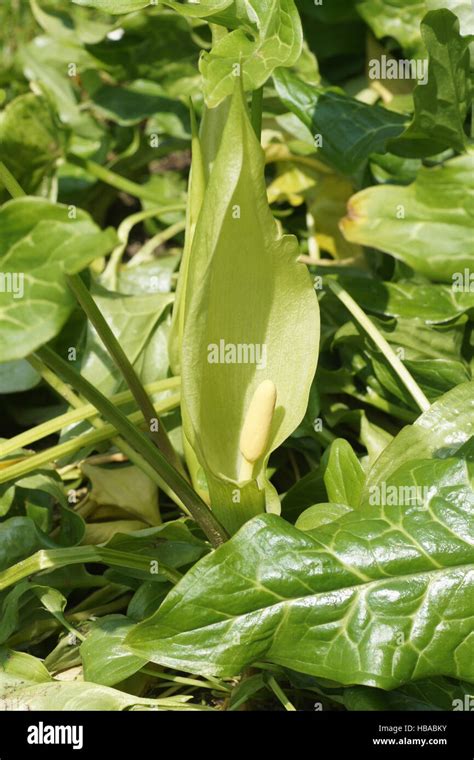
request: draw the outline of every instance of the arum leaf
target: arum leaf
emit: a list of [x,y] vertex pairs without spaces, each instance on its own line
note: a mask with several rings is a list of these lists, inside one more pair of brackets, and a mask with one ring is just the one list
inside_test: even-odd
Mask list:
[[[112,505],[152,525],[160,524],[160,516],[158,508],[158,494],[156,484],[144,473],[137,466],[106,468],[85,463],[81,467],[83,473],[88,477],[92,485],[90,497],[98,505]],[[137,501],[137,493],[141,495]]]
[[365,480],[365,474],[350,444],[344,439],[336,439],[329,448],[326,468],[324,474],[324,481],[330,502],[346,504],[354,508],[358,507],[362,490]]
[[41,660],[29,654],[22,652],[10,650],[4,647],[0,647],[0,678],[3,684],[7,685],[9,683],[17,685],[23,683],[33,682],[40,683],[51,681],[51,677]]
[[[174,298],[168,293],[143,293],[139,295],[125,295],[110,291],[94,284],[90,290],[96,303],[143,382],[148,382],[167,376],[168,362],[163,336],[159,336],[159,326],[165,312]],[[124,388],[124,381],[116,374],[113,361],[108,355],[102,342],[94,329],[89,325],[82,359],[81,374],[104,394],[112,394]]]
[[0,228],[2,232],[0,244],[0,264],[2,272],[11,277],[11,287],[3,287],[0,291],[0,313],[2,324],[0,339],[0,355],[3,361],[23,358],[56,335],[64,324],[75,305],[75,300],[64,280],[64,273],[77,273],[93,260],[108,253],[117,243],[114,230],[100,230],[87,213],[75,208],[76,218],[69,218],[68,207],[32,197],[13,200],[6,203],[0,208]]
[[[298,247],[294,237],[281,234],[267,204],[262,151],[251,126],[241,90],[236,88],[218,154],[213,167],[196,230],[190,257],[182,363],[183,395],[185,402],[184,432],[206,472],[235,488],[240,470],[239,440],[245,416],[256,388],[266,379],[273,381],[277,391],[277,403],[267,449],[255,466],[254,477],[262,488],[264,484],[265,461],[270,453],[288,437],[304,416],[317,360],[319,332],[318,302],[306,269],[297,263]],[[238,502],[231,503],[228,493],[222,508],[226,512],[238,511]],[[221,491],[213,506],[218,509],[224,495]]]
[[24,581],[19,583],[3,597],[0,608],[1,612],[0,633],[0,643],[5,642],[18,627],[21,610],[21,606],[24,606],[24,596],[28,596],[28,603],[26,609],[33,610],[33,601],[30,594],[37,596],[43,607],[62,623],[64,620],[63,614],[66,604],[66,599],[57,589],[32,583],[28,581]]
[[47,101],[43,98],[30,93],[14,99],[0,115],[0,160],[6,164],[25,192],[33,192],[37,188],[44,176],[51,172],[62,153],[65,141],[64,136],[59,130]]
[[467,38],[462,38],[459,32],[459,22],[456,16],[448,10],[440,10],[427,13],[421,25],[422,35],[429,53],[427,80],[424,84],[418,84],[413,94],[415,110],[414,119],[400,138],[391,142],[388,148],[398,155],[409,157],[421,157],[433,155],[448,149],[464,152],[466,145],[466,135],[464,131],[464,123],[471,104],[470,85],[470,58]]
[[437,710],[452,711],[459,704],[464,705],[466,697],[469,701],[469,696],[472,692],[472,686],[467,683],[457,682],[443,678],[429,679],[409,684],[399,689],[388,692],[368,687],[353,687],[344,690],[344,706],[349,710],[362,710],[417,711]]
[[298,518],[295,525],[299,530],[306,531],[311,531],[321,526],[337,520],[344,515],[351,511],[351,508],[345,504],[329,502],[316,504],[305,510]]
[[434,280],[447,282],[466,269],[472,269],[474,264],[474,217],[470,211],[474,194],[474,152],[454,159],[433,168],[423,167],[419,170],[416,181],[407,187],[399,187],[391,185],[367,188],[352,197],[348,206],[348,215],[341,221],[341,228],[348,241],[374,247],[391,254],[422,274]]
[[131,654],[122,642],[134,623],[128,618],[122,615],[107,615],[92,625],[86,639],[80,646],[80,651],[83,663],[85,680],[109,686],[116,684],[125,679],[142,668],[147,663],[142,659]]
[[234,90],[235,77],[241,75],[238,67],[242,67],[242,77],[245,90],[255,90],[263,85],[277,66],[291,66],[297,62],[302,50],[302,30],[299,15],[293,0],[248,0],[245,5],[249,20],[253,22],[249,29],[238,28],[217,40],[209,53],[204,52],[200,61],[200,69],[204,79],[204,92],[207,105],[212,108],[217,105]]
[[[474,682],[472,603],[474,591],[474,557],[473,426],[474,382],[450,392],[419,419],[422,423],[403,430],[382,454],[371,481],[378,487],[377,499],[363,501],[363,507],[305,534],[274,515],[261,515],[248,522],[230,541],[196,564],[173,589],[153,617],[137,625],[125,640],[134,653],[160,664],[193,672],[234,676],[258,658],[308,674],[348,684],[362,684],[390,690],[413,680],[442,675]],[[419,444],[407,446],[409,431]]]
[[0,525],[0,570],[4,570],[25,557],[36,551],[41,545],[37,530],[33,521],[27,517],[18,516],[3,521]]
[[[463,493],[454,500],[434,489],[431,504],[436,506],[435,513],[423,506],[373,508],[353,512],[308,534],[297,530],[275,515],[261,515],[246,524],[231,540],[196,565],[170,593],[156,614],[136,627],[125,640],[134,653],[162,665],[209,675],[234,676],[252,663],[262,659],[302,672],[346,684],[364,684],[390,690],[413,679],[442,675],[474,681],[472,630],[472,600],[474,592],[474,549],[466,535],[466,525],[474,529],[474,501]],[[455,459],[456,477],[460,463]]]
[[157,699],[151,699],[137,696],[109,687],[87,682],[77,681],[56,681],[38,684],[24,684],[12,689],[2,687],[2,676],[0,671],[0,707],[4,710],[63,711],[115,711],[128,710],[138,706],[142,709],[185,709],[185,703],[190,697],[180,697]]
[[282,101],[311,131],[313,135],[320,135],[321,143],[316,155],[345,175],[355,175],[366,163],[371,153],[384,152],[388,139],[398,137],[403,132],[406,117],[378,106],[370,106],[347,96],[337,91],[326,91],[322,88],[310,85],[300,80],[291,72],[284,69],[277,69],[272,76],[278,95]]

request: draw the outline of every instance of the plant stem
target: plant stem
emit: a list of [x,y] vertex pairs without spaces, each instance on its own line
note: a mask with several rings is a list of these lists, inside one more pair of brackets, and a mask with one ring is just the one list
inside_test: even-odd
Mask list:
[[[75,409],[82,409],[84,405],[83,400],[73,392],[69,386],[65,383],[41,361],[36,356],[30,356],[29,360],[32,365],[50,385],[72,405]],[[169,495],[173,498],[167,486],[158,475],[153,467],[120,436],[113,435],[111,439],[113,444],[123,452],[127,458],[143,471],[146,475]],[[105,426],[104,421],[97,417],[91,419],[91,424],[97,429],[102,430]],[[31,466],[32,457],[23,464]],[[11,469],[7,471],[11,473]]]
[[[134,182],[104,167],[89,159],[84,159],[72,155],[68,155],[68,162],[80,167],[99,180],[118,190],[138,198],[156,203],[156,193],[147,187]],[[184,210],[184,204],[180,204],[169,209],[171,210]]]
[[[65,567],[70,565],[94,562],[102,563],[114,567],[119,567],[142,571],[146,573],[150,573],[150,558],[126,552],[95,546],[81,546],[68,548],[41,550],[0,573],[0,591],[1,591],[29,576],[48,569]],[[180,573],[159,562],[159,573],[167,578],[173,583],[177,583],[182,577]]]
[[155,207],[143,210],[127,217],[119,226],[117,230],[117,236],[120,241],[119,245],[115,248],[110,256],[105,269],[102,275],[102,279],[110,278],[113,285],[116,286],[116,270],[119,265],[128,242],[129,236],[132,229],[135,225],[146,219],[160,216],[166,213],[185,209],[184,203],[178,207],[177,205],[166,207]]
[[173,466],[147,436],[138,431],[123,413],[116,409],[114,405],[72,367],[46,345],[37,351],[37,355],[55,371],[78,389],[86,399],[96,407],[101,414],[126,440],[158,473],[184,504],[205,533],[213,546],[218,546],[228,538],[227,533],[205,503],[193,489],[189,483]]
[[266,679],[268,685],[280,702],[284,707],[288,711],[296,711],[296,709],[279,685],[275,678],[271,676]]
[[251,105],[251,122],[258,140],[260,143],[261,137],[263,106],[263,86],[253,91]]
[[185,230],[186,225],[185,221],[180,221],[161,231],[145,242],[141,248],[133,258],[133,266],[137,266],[146,261],[149,256],[153,254],[154,250],[168,240],[172,238],[177,234]]
[[13,198],[17,198],[24,197],[26,194],[21,187],[15,178],[11,173],[4,163],[0,161],[0,181],[4,186]]
[[30,364],[48,385],[73,407],[77,409],[84,407],[84,401],[77,396],[67,383],[63,382],[54,372],[35,356],[32,355],[27,358]]
[[[0,444],[0,460],[20,449],[49,436],[70,425],[97,416],[97,410],[91,404],[86,404],[38,425]],[[146,385],[147,392],[154,395],[158,392],[179,388],[180,382],[180,377],[174,377]],[[130,391],[124,391],[113,395],[110,399],[116,406],[120,406],[132,400],[132,395]],[[180,397],[175,394],[165,400],[169,401]],[[170,408],[167,404],[165,412]]]
[[[112,440],[118,448],[123,446],[132,456],[125,455],[148,475],[166,493],[183,508],[182,502],[173,493],[154,469],[124,441],[116,435],[116,430],[113,425],[105,424],[98,420],[101,426],[95,430],[81,435],[33,455],[24,458],[11,464],[7,462],[0,462],[0,484],[20,477],[48,463],[70,455],[83,448],[93,447],[102,442]],[[168,411],[179,406],[180,396],[176,395],[168,398],[156,407],[160,411]],[[139,424],[144,420],[140,412],[135,412],[127,417],[132,424]]]
[[139,408],[142,412],[148,427],[150,437],[172,465],[185,477],[184,470],[176,453],[170,442],[163,423],[157,416],[152,403],[133,367],[121,346],[89,292],[80,276],[81,275],[66,275],[66,281],[87,316],[93,325],[132,393]]
[[170,682],[210,689],[222,691],[227,693],[230,689],[224,685],[211,683],[212,682],[173,675],[172,674],[160,672],[148,667],[143,667],[141,672],[152,677]]
[[332,291],[346,307],[355,319],[383,354],[422,412],[427,411],[431,405],[429,401],[412,376],[395,353],[388,342],[350,295],[337,281],[327,279],[327,284]]

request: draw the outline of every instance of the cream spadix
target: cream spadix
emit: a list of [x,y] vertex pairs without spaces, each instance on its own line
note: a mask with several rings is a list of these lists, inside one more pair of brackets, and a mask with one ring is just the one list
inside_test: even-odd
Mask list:
[[269,438],[271,425],[277,397],[277,391],[274,383],[270,380],[264,380],[256,389],[250,402],[241,432],[239,448],[242,455],[242,461],[239,476],[240,481],[247,480],[252,477],[253,465],[265,454]]

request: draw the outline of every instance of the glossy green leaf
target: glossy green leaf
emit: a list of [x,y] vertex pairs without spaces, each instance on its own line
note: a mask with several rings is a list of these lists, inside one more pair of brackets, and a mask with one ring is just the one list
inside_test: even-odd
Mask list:
[[401,688],[388,692],[368,687],[353,687],[344,690],[344,706],[349,710],[358,710],[393,711],[399,710],[420,711],[452,711],[458,700],[464,705],[466,695],[471,695],[473,690],[470,684],[459,682],[444,678],[428,679],[409,684]]
[[311,531],[321,526],[332,522],[336,520],[350,512],[351,508],[345,504],[330,502],[313,505],[304,511],[298,518],[294,526],[303,531]]
[[98,112],[102,117],[112,120],[123,126],[135,125],[157,114],[164,124],[164,114],[169,113],[169,120],[173,119],[184,126],[188,120],[187,109],[181,102],[165,96],[162,87],[154,82],[145,80],[137,80],[126,86],[115,86],[104,84],[94,92],[92,98],[94,110]]
[[327,461],[324,473],[324,481],[328,495],[330,501],[356,508],[358,507],[362,490],[365,480],[365,473],[350,444],[344,439],[339,438],[332,443],[328,451]]
[[187,520],[174,520],[153,528],[149,528],[130,534],[116,534],[107,544],[107,548],[130,553],[131,555],[148,557],[171,567],[179,567],[193,563],[208,551],[208,546],[202,538],[194,534],[191,529],[192,523]]
[[300,80],[289,71],[277,68],[273,76],[278,95],[287,108],[297,115],[313,134],[321,136],[321,144],[316,154],[344,175],[354,175],[365,165],[371,153],[384,152],[389,139],[399,136],[404,130],[406,117],[378,106],[371,106],[340,93],[311,86]]
[[249,19],[252,23],[249,29],[239,28],[217,39],[210,52],[204,52],[200,61],[200,69],[204,78],[204,92],[208,106],[215,107],[234,90],[236,76],[240,76],[239,66],[245,90],[255,90],[262,86],[271,75],[276,66],[290,66],[296,63],[302,51],[302,30],[299,15],[293,0],[248,0],[245,5]]
[[459,152],[465,152],[467,139],[464,129],[464,123],[471,104],[470,69],[470,58],[467,38],[460,37],[459,22],[456,16],[448,10],[431,11],[425,16],[421,25],[422,34],[429,56],[429,60],[426,83],[417,85],[413,94],[415,111],[413,121],[399,139],[391,142],[388,148],[399,155],[410,157],[420,157],[433,155],[448,149],[453,149]]
[[4,570],[17,562],[23,558],[33,553],[39,549],[41,544],[34,522],[29,517],[12,517],[0,523],[0,570]]
[[[221,520],[240,507],[231,494],[238,482],[240,465],[239,440],[246,413],[256,387],[265,379],[271,379],[277,388],[277,404],[266,452],[254,468],[254,477],[263,488],[265,480],[265,463],[269,454],[297,427],[305,412],[318,354],[319,320],[317,300],[307,271],[297,262],[298,248],[293,236],[282,235],[268,207],[264,180],[263,155],[249,120],[241,91],[237,86],[217,157],[214,164],[196,229],[190,257],[182,363],[183,395],[189,419],[184,418],[184,432],[208,475],[229,487],[226,495],[221,489],[212,506],[222,511]],[[291,346],[291,363],[286,360],[288,347]]]
[[0,292],[0,312],[3,325],[0,340],[0,356],[3,361],[23,358],[56,335],[74,308],[75,301],[64,280],[64,273],[77,273],[94,259],[109,252],[117,242],[114,230],[100,230],[87,213],[79,209],[74,209],[73,219],[69,208],[37,198],[22,198],[5,203],[0,210],[0,227],[2,234],[0,245],[0,261],[2,272],[9,274],[11,278]]
[[391,254],[425,276],[436,281],[453,282],[455,277],[474,266],[474,218],[470,210],[474,195],[474,152],[450,160],[442,165],[433,167],[422,167],[418,173],[416,181],[407,187],[399,187],[391,185],[366,188],[352,197],[348,206],[348,215],[340,222],[343,233],[349,241],[376,248]]
[[123,646],[123,640],[133,625],[133,621],[122,615],[108,615],[94,623],[85,640],[81,645],[80,650],[83,664],[85,681],[90,681],[108,686],[112,686],[127,678],[142,668],[147,661],[130,654],[129,650]]
[[430,505],[376,506],[353,512],[308,534],[297,530],[275,515],[258,516],[244,526],[235,537],[195,566],[173,590],[153,617],[137,626],[126,639],[133,652],[161,664],[194,672],[232,677],[256,660],[263,659],[299,671],[346,684],[362,684],[390,689],[415,679],[443,675],[474,681],[472,601],[474,593],[474,499],[471,487],[465,482],[455,498],[450,498],[450,488],[466,471],[458,459],[443,462],[452,467],[452,472],[445,471],[442,489],[435,486],[433,463],[428,460],[426,478],[431,477]]

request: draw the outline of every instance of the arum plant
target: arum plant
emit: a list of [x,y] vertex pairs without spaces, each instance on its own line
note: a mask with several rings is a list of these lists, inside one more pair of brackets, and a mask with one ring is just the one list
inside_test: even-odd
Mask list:
[[[233,532],[249,518],[265,510],[279,513],[279,501],[265,474],[269,456],[297,427],[304,415],[316,367],[319,336],[319,315],[317,299],[307,269],[297,262],[299,250],[296,238],[282,233],[267,204],[263,153],[249,117],[241,83],[237,78],[219,146],[204,190],[200,140],[195,136],[188,222],[187,256],[184,261],[185,273],[179,306],[183,328],[182,337],[175,330],[173,349],[179,344],[182,387],[183,432],[194,453],[188,453],[188,462],[195,454],[206,480],[211,508],[228,531]],[[201,134],[202,144],[208,142],[204,126]],[[200,475],[194,471],[195,486]]]

